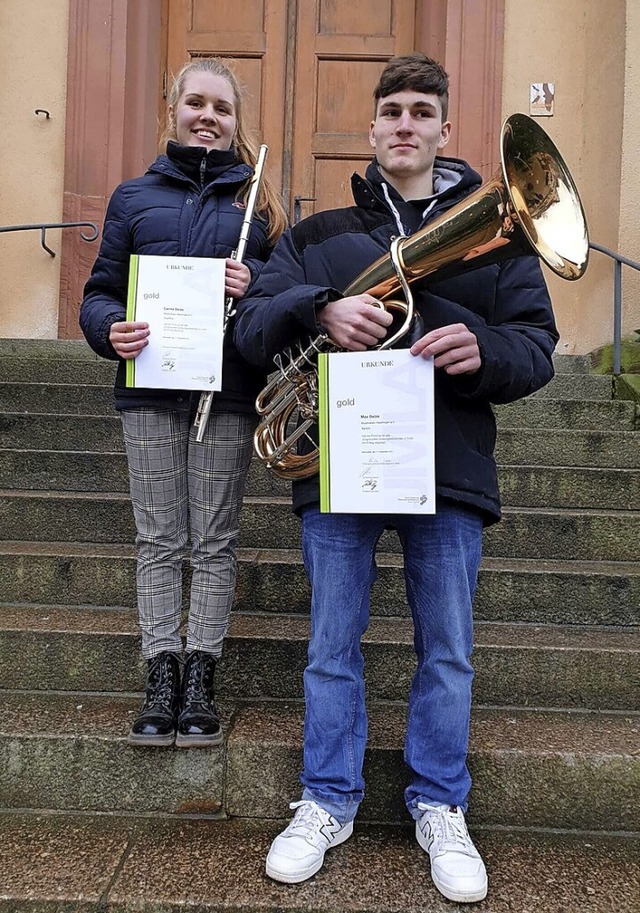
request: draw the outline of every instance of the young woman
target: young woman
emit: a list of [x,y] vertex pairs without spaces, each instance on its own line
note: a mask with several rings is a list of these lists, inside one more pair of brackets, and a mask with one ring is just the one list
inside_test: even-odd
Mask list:
[[[255,396],[265,382],[265,373],[249,366],[234,348],[229,330],[224,339],[222,390],[215,394],[203,442],[196,442],[193,421],[200,393],[125,387],[126,360],[136,358],[149,342],[149,324],[125,320],[130,254],[226,258],[225,295],[240,299],[260,271],[287,222],[283,207],[269,180],[263,179],[243,263],[230,258],[238,244],[256,152],[243,122],[241,90],[233,73],[217,59],[205,58],[188,63],[176,77],[169,98],[165,153],[160,155],[143,176],[120,184],[109,202],[99,254],[85,288],[79,323],[89,344],[101,356],[119,361],[114,391],[123,426],[137,536],[137,596],[143,655],[148,663],[145,702],[127,737],[132,744],[194,746],[217,744],[223,739],[212,693],[215,666],[227,630],[236,577],[236,543],[243,490],[252,450]],[[184,661],[181,677],[182,562],[190,535],[192,578]]]

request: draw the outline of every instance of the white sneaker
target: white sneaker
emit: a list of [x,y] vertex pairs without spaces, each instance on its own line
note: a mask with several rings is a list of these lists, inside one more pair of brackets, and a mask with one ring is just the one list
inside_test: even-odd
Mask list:
[[299,883],[313,876],[323,865],[325,851],[344,842],[353,832],[353,820],[342,826],[330,813],[313,801],[304,800],[290,804],[290,809],[296,809],[294,817],[285,830],[275,838],[269,851],[266,862],[266,874],[274,880],[287,883]]
[[483,900],[487,893],[488,882],[485,866],[469,835],[462,810],[455,806],[418,803],[418,807],[423,813],[416,823],[416,838],[422,849],[429,854],[431,862],[431,875],[436,888],[449,900],[460,902],[473,902]]

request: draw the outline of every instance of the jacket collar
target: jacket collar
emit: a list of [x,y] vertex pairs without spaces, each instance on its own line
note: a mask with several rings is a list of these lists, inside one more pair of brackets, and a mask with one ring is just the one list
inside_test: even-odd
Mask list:
[[[449,208],[478,188],[482,183],[482,177],[464,161],[460,159],[436,157],[434,165],[434,195],[424,198],[424,218],[432,217],[439,212]],[[393,186],[384,181],[375,157],[367,167],[365,179],[356,173],[352,177],[352,192],[356,205],[362,208],[384,210],[392,215],[397,224],[400,220],[399,211],[406,204]],[[399,230],[403,227],[399,224]]]
[[239,185],[252,176],[253,169],[238,159],[235,150],[209,150],[199,146],[184,146],[169,140],[166,154],[160,155],[150,166],[147,173],[159,173],[183,181],[194,183],[200,188],[214,184]]

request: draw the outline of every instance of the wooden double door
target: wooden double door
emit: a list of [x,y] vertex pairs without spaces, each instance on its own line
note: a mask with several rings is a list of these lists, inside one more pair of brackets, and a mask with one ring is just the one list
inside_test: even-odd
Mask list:
[[[395,55],[421,49],[443,63],[451,77],[450,114],[454,129],[446,153],[467,158],[486,178],[497,168],[501,110],[502,54],[505,0],[69,0],[69,49],[63,221],[92,220],[101,225],[108,198],[119,181],[142,173],[157,153],[156,101],[163,122],[166,103],[160,87],[191,57],[215,55],[228,60],[247,89],[247,117],[259,140],[269,145],[268,173],[282,193],[292,221],[327,208],[351,204],[350,177],[354,170],[363,172],[371,155],[367,132],[373,113],[372,91],[386,62]],[[96,251],[75,232],[64,233],[60,287],[59,333],[62,339],[78,337],[78,305]]]
[[387,60],[394,55],[412,52],[418,44],[416,31],[419,20],[414,0],[262,0],[168,0],[167,61],[168,79],[190,58],[213,55],[227,59],[246,89],[248,120],[260,141],[269,144],[268,173],[281,190],[291,219],[296,220],[313,212],[351,203],[350,177],[354,170],[363,171],[372,154],[367,134],[373,111],[372,91]]

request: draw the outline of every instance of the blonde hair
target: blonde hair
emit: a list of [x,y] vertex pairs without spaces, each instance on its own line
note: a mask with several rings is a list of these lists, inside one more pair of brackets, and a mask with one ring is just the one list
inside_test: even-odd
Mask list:
[[[256,166],[258,151],[257,144],[245,126],[243,116],[243,91],[234,72],[218,58],[203,58],[195,59],[185,64],[175,76],[167,99],[168,111],[168,121],[160,141],[160,150],[165,151],[169,140],[177,140],[175,112],[179,100],[183,93],[187,77],[193,72],[205,72],[225,79],[229,84],[233,92],[235,105],[236,129],[233,146],[240,160],[252,168]],[[269,227],[269,240],[273,245],[287,227],[288,221],[280,196],[270,180],[263,173],[256,209],[267,220]],[[249,181],[239,194],[246,203],[249,190]]]

